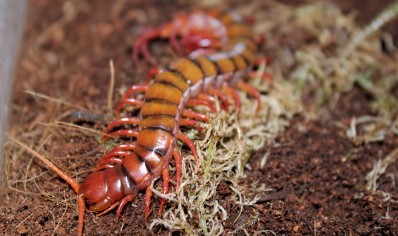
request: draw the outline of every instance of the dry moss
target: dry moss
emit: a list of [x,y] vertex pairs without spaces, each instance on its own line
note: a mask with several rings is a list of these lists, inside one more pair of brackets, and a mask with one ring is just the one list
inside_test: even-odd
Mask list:
[[[253,152],[261,147],[266,143],[271,143],[277,135],[287,127],[292,116],[300,111],[301,107],[299,98],[294,95],[294,87],[289,83],[283,82],[280,78],[272,82],[262,82],[258,80],[254,81],[263,93],[261,97],[262,109],[256,113],[255,101],[242,93],[242,107],[239,113],[234,112],[229,114],[224,112],[209,113],[210,122],[203,125],[205,131],[204,138],[195,142],[199,154],[201,166],[199,171],[196,167],[193,156],[189,153],[184,153],[183,164],[183,174],[181,188],[175,193],[168,194],[167,197],[170,201],[174,202],[161,218],[154,220],[151,224],[151,228],[157,225],[163,225],[173,231],[181,231],[189,235],[221,235],[224,229],[223,222],[230,216],[217,197],[217,186],[223,181],[230,183],[230,187],[235,206],[242,212],[244,206],[253,205],[258,198],[249,199],[246,195],[246,190],[239,184],[239,180],[244,176],[244,170],[248,160]],[[160,192],[154,189],[155,194],[163,196]],[[193,219],[198,219],[198,224],[193,224]],[[240,214],[234,219],[234,222],[238,220]]]

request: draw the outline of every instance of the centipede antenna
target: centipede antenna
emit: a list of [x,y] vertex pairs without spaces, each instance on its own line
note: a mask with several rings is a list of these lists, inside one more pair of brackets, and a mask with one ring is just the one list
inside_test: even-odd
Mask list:
[[83,235],[83,225],[84,221],[85,207],[85,200],[82,196],[78,196],[78,234],[76,235],[80,236]]
[[43,162],[58,175],[63,179],[73,188],[76,193],[78,193],[79,189],[79,185],[76,181],[76,180],[53,164],[53,163],[43,156],[34,150],[18,140],[14,139],[13,137],[9,137],[9,139],[23,148],[32,154]]

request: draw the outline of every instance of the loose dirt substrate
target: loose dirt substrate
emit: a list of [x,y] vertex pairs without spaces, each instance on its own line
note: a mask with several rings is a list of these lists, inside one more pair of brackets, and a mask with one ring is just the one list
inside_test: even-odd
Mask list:
[[[224,234],[239,235],[261,233],[265,235],[281,234],[344,235],[398,235],[398,211],[396,182],[398,170],[398,162],[392,163],[378,181],[380,191],[390,193],[393,198],[388,199],[380,192],[366,191],[366,177],[378,160],[382,159],[398,146],[398,138],[391,135],[376,143],[354,145],[346,134],[351,117],[370,113],[369,98],[362,89],[356,88],[341,97],[337,106],[326,119],[310,121],[302,117],[295,118],[291,127],[277,138],[276,142],[261,149],[250,160],[242,183],[250,197],[259,196],[258,202],[252,206],[246,206],[238,219],[239,211],[234,204],[228,182],[222,182],[217,188],[217,197],[230,216],[224,224]],[[62,118],[90,129],[101,130],[109,118],[100,116],[98,121],[70,118],[70,110],[80,111],[84,108],[97,114],[106,114],[108,83],[110,75],[108,61],[112,58],[117,66],[117,76],[116,89],[136,82],[141,75],[135,72],[130,58],[131,44],[134,40],[134,31],[148,24],[149,18],[151,23],[163,22],[174,12],[185,5],[180,3],[175,5],[149,2],[142,5],[141,1],[134,1],[125,5],[121,0],[112,5],[108,1],[86,4],[83,0],[78,4],[71,5],[67,1],[61,5],[52,0],[35,0],[30,3],[25,41],[14,94],[10,135],[21,139],[35,137],[40,151],[50,157],[57,157],[55,163],[68,173],[88,172],[104,150],[96,140],[97,135],[89,130],[85,136],[78,132],[65,134],[65,127],[60,124],[49,126],[43,125],[56,118]],[[0,235],[69,235],[75,233],[77,224],[76,195],[71,188],[41,164],[32,159],[21,150],[12,148],[9,143],[6,154],[7,164],[6,187],[3,192],[3,205],[0,211]],[[119,223],[114,222],[115,212],[98,218],[92,213],[86,213],[84,229],[87,235],[104,235],[115,234],[126,235],[161,234],[165,235],[169,233],[165,228],[156,227],[151,233],[145,224],[143,212],[143,193],[125,209]],[[20,91],[36,91],[61,100],[54,102]],[[149,15],[125,10],[138,7]],[[154,14],[159,7],[164,7],[161,15]],[[88,173],[83,173],[77,180],[81,180]],[[154,209],[158,208],[158,201],[154,201]],[[46,143],[42,148],[39,143]],[[131,31],[125,32],[130,27]]]

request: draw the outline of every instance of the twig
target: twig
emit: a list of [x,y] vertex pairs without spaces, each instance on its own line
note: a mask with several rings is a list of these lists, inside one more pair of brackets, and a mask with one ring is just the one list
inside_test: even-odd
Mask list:
[[111,76],[109,84],[108,92],[107,103],[107,110],[108,116],[111,116],[112,114],[113,96],[114,91],[115,77],[115,72],[113,60],[110,60],[109,64],[110,66]]

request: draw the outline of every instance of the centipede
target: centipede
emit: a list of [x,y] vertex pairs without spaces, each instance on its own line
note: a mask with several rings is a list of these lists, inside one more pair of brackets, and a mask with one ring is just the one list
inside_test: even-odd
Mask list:
[[[256,65],[260,41],[245,18],[230,10],[217,9],[196,9],[186,13],[180,13],[167,23],[144,31],[138,37],[133,45],[132,61],[141,69],[141,61],[153,65],[157,64],[150,52],[148,45],[155,38],[165,38],[179,57],[173,61],[164,69],[157,69],[150,72],[151,81],[145,83],[131,86],[126,92],[116,108],[116,120],[110,122],[103,132],[102,140],[119,139],[125,142],[116,146],[100,158],[95,170],[80,184],[73,178],[44,157],[36,156],[70,185],[78,195],[78,235],[83,235],[83,221],[86,208],[103,215],[117,208],[116,213],[116,221],[120,218],[123,208],[137,196],[141,191],[145,191],[145,218],[147,219],[150,213],[152,191],[150,187],[152,181],[160,177],[162,181],[162,194],[169,194],[170,176],[170,166],[174,160],[176,182],[174,187],[178,190],[181,180],[182,157],[178,141],[187,147],[194,157],[198,170],[200,165],[197,151],[193,142],[182,130],[183,126],[201,131],[201,123],[209,121],[204,111],[195,108],[203,105],[207,111],[216,112],[217,101],[221,110],[228,112],[232,109],[238,113],[241,105],[238,89],[244,91],[256,100],[258,112],[261,106],[260,93],[246,81]],[[162,197],[158,213],[162,213],[166,200]],[[135,107],[139,111],[133,114],[127,113],[128,107]]]

